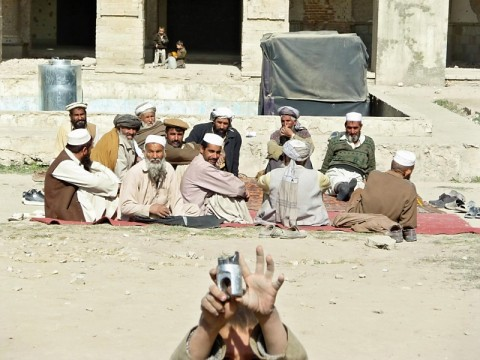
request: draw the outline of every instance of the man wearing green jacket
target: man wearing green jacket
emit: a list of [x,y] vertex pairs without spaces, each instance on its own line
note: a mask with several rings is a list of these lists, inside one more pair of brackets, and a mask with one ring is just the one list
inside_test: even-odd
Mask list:
[[336,195],[337,199],[341,201],[348,201],[353,191],[357,188],[363,188],[366,179],[371,171],[375,169],[376,165],[375,158],[375,146],[374,142],[370,137],[366,136],[361,133],[362,125],[362,114],[355,112],[346,113],[345,131],[334,135],[329,139],[327,151],[322,165],[321,172],[327,175],[330,179],[330,188],[327,192],[332,195]]

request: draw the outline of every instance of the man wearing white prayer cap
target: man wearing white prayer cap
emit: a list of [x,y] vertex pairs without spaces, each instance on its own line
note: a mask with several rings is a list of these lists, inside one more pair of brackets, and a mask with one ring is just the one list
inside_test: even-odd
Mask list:
[[398,150],[393,157],[391,164],[391,169],[385,172],[375,170],[371,172],[366,182],[364,189],[358,189],[353,193],[348,207],[347,212],[357,213],[382,214],[401,225],[405,229],[415,229],[417,226],[417,194],[415,186],[410,180],[411,175],[414,169],[416,158],[415,154],[409,151],[403,150]]
[[[277,168],[259,178],[258,184],[267,196],[253,221],[257,224],[268,225],[279,223],[295,230],[297,225],[304,225],[319,226],[329,224],[328,214],[323,201],[322,194],[329,186],[329,178],[325,175],[316,170],[306,168],[305,164],[311,153],[311,145],[301,140],[293,139],[286,142],[283,146],[283,151],[287,166],[283,168]],[[294,231],[286,234],[299,234],[299,231]]]
[[224,107],[220,107],[212,110],[210,117],[210,122],[195,125],[184,142],[193,142],[198,144],[202,143],[205,134],[212,133],[220,136],[223,140],[223,151],[218,161],[217,167],[238,176],[240,150],[242,143],[242,138],[238,131],[232,126],[232,122],[235,116],[231,109]]
[[355,189],[364,187],[365,182],[371,171],[375,170],[376,166],[375,155],[375,144],[372,138],[363,135],[361,131],[363,124],[362,114],[355,112],[346,113],[345,122],[345,132],[334,132],[330,138],[324,160],[321,168],[321,172],[327,175],[330,179],[331,184],[327,194],[336,195],[337,199],[341,201],[348,201],[351,195]]
[[170,216],[195,216],[199,214],[199,209],[197,205],[184,204],[174,168],[166,161],[165,154],[166,139],[164,136],[152,135],[147,135],[144,146],[144,160],[138,163],[128,170],[123,180],[120,195],[120,204],[122,219],[127,220],[134,216],[157,218],[164,218]]
[[69,112],[70,122],[65,122],[58,128],[55,145],[55,155],[58,155],[64,149],[67,142],[67,136],[72,130],[77,129],[87,129],[93,139],[95,144],[96,136],[96,125],[93,124],[87,121],[87,104],[82,102],[73,102],[75,103],[68,104],[65,109]]
[[90,154],[93,142],[92,137],[86,129],[75,129],[69,133],[66,147],[51,164],[46,173],[45,182],[45,214],[47,218],[84,222],[93,222],[105,216],[111,218],[115,216],[118,208],[118,201],[117,197],[120,180],[112,171],[101,164],[90,159]]
[[151,101],[147,101],[138,105],[135,109],[135,114],[141,121],[141,127],[137,132],[135,136],[135,140],[140,148],[144,146],[146,137],[149,135],[154,135],[165,136],[165,127],[162,121],[156,119],[156,107]]
[[[265,171],[267,173],[272,170],[280,167],[284,167],[283,156],[283,144],[287,141],[293,139],[297,139],[305,141],[309,143],[311,148],[311,153],[313,153],[314,147],[309,131],[298,121],[300,114],[298,109],[288,106],[283,106],[278,109],[278,113],[280,116],[281,127],[272,133],[267,144],[267,159],[269,159]],[[309,169],[313,168],[311,161],[308,158],[305,167]]]
[[201,142],[200,153],[192,161],[185,172],[181,184],[181,192],[183,197],[186,202],[198,205],[201,215],[208,215],[212,214],[228,222],[243,223],[253,223],[245,202],[249,196],[244,182],[231,173],[222,170],[218,168],[218,160],[221,156],[224,139],[219,135],[212,133],[206,133],[203,137]]

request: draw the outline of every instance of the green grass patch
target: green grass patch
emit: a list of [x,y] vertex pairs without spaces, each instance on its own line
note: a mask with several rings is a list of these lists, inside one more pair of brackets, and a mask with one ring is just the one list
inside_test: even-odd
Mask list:
[[36,172],[45,171],[46,171],[48,167],[43,165],[33,164],[25,164],[23,165],[10,165],[8,166],[4,165],[0,165],[0,174],[32,174]]

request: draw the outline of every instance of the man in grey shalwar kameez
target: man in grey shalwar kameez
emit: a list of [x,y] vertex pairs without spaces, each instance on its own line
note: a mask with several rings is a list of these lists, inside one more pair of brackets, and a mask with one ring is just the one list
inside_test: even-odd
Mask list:
[[283,151],[286,158],[290,159],[288,167],[275,169],[259,178],[258,185],[269,195],[263,203],[255,218],[255,223],[267,225],[276,223],[280,223],[286,226],[293,227],[300,225],[320,226],[329,224],[329,218],[321,195],[329,186],[329,178],[316,170],[304,168],[304,164],[311,154],[311,148],[309,144],[300,140],[294,139],[286,142],[283,146]]

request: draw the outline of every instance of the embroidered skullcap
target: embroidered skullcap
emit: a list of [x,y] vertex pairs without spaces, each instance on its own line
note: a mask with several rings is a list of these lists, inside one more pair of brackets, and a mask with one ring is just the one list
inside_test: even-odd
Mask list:
[[81,108],[85,109],[87,108],[87,104],[82,102],[74,102],[67,105],[66,105],[65,109],[68,111],[72,110],[76,108]]
[[283,146],[283,153],[291,159],[295,161],[305,161],[311,154],[311,148],[310,144],[297,139],[293,139],[286,142]]
[[280,116],[284,115],[288,115],[293,117],[297,120],[300,116],[299,110],[296,109],[290,106],[283,106],[278,109],[278,113]]
[[362,114],[357,112],[350,112],[346,114],[346,121],[355,121],[362,122]]
[[152,103],[147,101],[137,106],[135,110],[135,115],[139,116],[141,114],[150,110],[150,112],[156,112],[156,107]]
[[91,135],[89,133],[86,129],[76,129],[72,131],[67,135],[67,144],[75,146],[87,144],[90,140],[91,139]]
[[218,135],[211,133],[206,133],[203,139],[203,141],[209,144],[219,146],[223,146],[223,138]]
[[137,128],[138,130],[141,126],[141,120],[137,117],[133,115],[128,114],[124,114],[120,115],[119,113],[114,119],[114,126],[116,127],[133,128],[131,129]]
[[218,107],[220,108],[213,109],[210,115],[210,119],[213,121],[214,119],[219,117],[222,118],[227,118],[231,120],[235,117],[233,111],[226,107]]
[[169,118],[164,120],[164,125],[167,127],[176,127],[181,128],[185,130],[189,128],[189,125],[184,121],[180,119],[176,118]]
[[159,144],[165,147],[166,143],[166,139],[164,136],[154,135],[148,135],[146,138],[145,143],[145,147],[147,144],[154,143]]
[[416,157],[416,155],[412,152],[404,150],[398,150],[395,154],[393,160],[394,161],[398,164],[403,166],[410,167],[415,165]]

